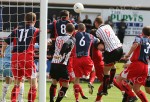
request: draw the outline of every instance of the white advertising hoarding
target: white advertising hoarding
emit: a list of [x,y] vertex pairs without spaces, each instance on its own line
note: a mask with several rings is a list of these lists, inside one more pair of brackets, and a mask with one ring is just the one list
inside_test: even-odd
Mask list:
[[[105,19],[105,21],[107,17],[110,16],[111,16],[112,20],[113,21],[115,26],[114,28],[116,31],[116,27],[122,18],[123,20],[124,18],[126,25],[127,23],[126,35],[137,35],[141,33],[143,26],[147,26],[150,25],[150,21],[149,19],[150,15],[150,11],[133,10],[112,10],[114,9],[110,10],[106,10],[106,12],[104,12],[105,10],[103,11],[102,15]],[[108,11],[110,12],[110,14],[107,12]]]
[[[107,20],[108,16],[111,16],[112,20],[114,23],[114,29],[116,32],[117,34],[117,29],[116,27],[121,20],[121,19],[125,19],[125,23],[127,24],[126,35],[136,35],[140,34],[143,27],[146,26],[150,25],[150,11],[136,10],[130,10],[114,9],[85,9],[85,11],[81,14],[81,18],[82,20],[84,19],[86,14],[88,15],[89,13],[89,17],[93,22],[96,16],[97,15],[101,14],[102,18],[103,16],[104,21]],[[93,12],[93,16],[92,14]]]

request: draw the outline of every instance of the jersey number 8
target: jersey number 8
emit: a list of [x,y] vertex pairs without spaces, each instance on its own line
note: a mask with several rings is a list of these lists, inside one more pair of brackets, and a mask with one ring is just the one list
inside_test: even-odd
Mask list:
[[67,25],[63,24],[61,26],[61,33],[64,34],[66,33],[66,26]]

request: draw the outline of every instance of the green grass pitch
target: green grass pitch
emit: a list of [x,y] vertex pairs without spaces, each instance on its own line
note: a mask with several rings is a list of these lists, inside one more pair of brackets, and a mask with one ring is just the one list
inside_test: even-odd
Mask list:
[[[103,102],[121,102],[122,98],[122,93],[115,87],[111,88],[109,91],[108,89],[109,94],[107,96],[103,96]],[[85,100],[80,97],[80,102],[94,102],[96,97],[98,86],[99,88],[100,83],[94,83],[94,91],[92,95],[91,96],[88,92],[88,88],[87,83],[83,82],[85,83],[81,83],[81,85],[83,89],[85,96],[89,97],[87,98],[89,99]],[[65,98],[61,101],[64,102],[75,102],[74,94],[73,89],[73,84],[71,83],[67,92],[67,98]],[[27,98],[29,87],[29,85],[26,81],[25,83],[25,87],[24,98],[24,102],[27,102]],[[47,94],[46,98],[47,102],[49,102],[49,88],[51,84],[51,82],[47,82],[47,89],[46,87],[47,91],[46,89]],[[122,69],[122,65],[124,64],[121,63],[119,63],[116,65],[117,69],[117,74],[119,74]],[[10,102],[10,97],[11,91],[13,84],[12,84],[9,90],[6,98],[7,100],[7,102]],[[2,87],[3,83],[4,82],[0,81],[0,97],[2,94]],[[40,102],[38,100],[38,94],[40,93],[37,93],[37,97],[36,102]],[[150,102],[150,95],[146,94],[149,100]],[[144,91],[144,89],[142,86],[142,90]],[[141,102],[139,99],[138,102]],[[59,90],[59,87],[58,88]]]

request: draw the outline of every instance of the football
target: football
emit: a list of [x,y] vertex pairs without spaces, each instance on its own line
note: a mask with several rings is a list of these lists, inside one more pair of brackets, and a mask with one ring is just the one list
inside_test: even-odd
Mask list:
[[82,3],[75,3],[73,9],[74,7],[74,11],[77,13],[81,13],[84,9],[84,7]]

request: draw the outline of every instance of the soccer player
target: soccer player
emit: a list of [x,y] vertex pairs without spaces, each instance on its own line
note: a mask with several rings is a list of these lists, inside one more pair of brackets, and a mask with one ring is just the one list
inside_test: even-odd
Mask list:
[[52,79],[52,83],[50,87],[50,102],[54,102],[54,96],[58,81],[62,80],[62,85],[61,89],[60,89],[57,97],[56,102],[60,102],[63,98],[69,86],[69,76],[68,72],[67,65],[71,52],[71,51],[75,44],[75,39],[76,38],[72,37],[72,34],[74,33],[75,29],[74,25],[70,23],[69,22],[66,26],[66,34],[62,35],[64,36],[59,36],[56,38],[55,47],[55,52],[53,56],[50,72],[50,76]]
[[[131,64],[123,71],[122,72],[120,75],[120,76],[117,77],[117,81],[120,82],[123,80],[127,79],[128,80],[133,83],[133,90],[140,99],[143,102],[148,102],[148,100],[144,92],[140,90],[140,87],[143,85],[145,85],[148,73],[148,62],[150,54],[150,38],[149,40],[150,34],[150,26],[147,26],[142,29],[142,35],[136,37],[134,42],[129,51],[125,56],[125,59],[127,59],[131,56],[130,60],[131,62]],[[130,55],[132,54],[132,56]]]
[[12,90],[11,95],[11,100],[12,102],[16,102],[16,100],[18,96],[18,92],[20,89],[20,84],[22,80],[23,77],[26,77],[28,80],[30,84],[30,87],[28,95],[28,102],[34,102],[36,97],[37,87],[36,70],[34,62],[34,45],[37,40],[38,43],[39,39],[39,29],[35,28],[34,26],[36,22],[36,14],[32,12],[30,12],[26,14],[24,20],[25,18],[25,26],[21,27],[18,28],[13,31],[8,37],[5,41],[2,46],[2,50],[1,55],[4,56],[4,52],[8,44],[10,45],[13,41],[12,59],[11,60],[12,64],[11,66],[13,75],[14,75],[15,84]]
[[[103,25],[103,21],[102,17],[97,17],[95,20],[95,27],[98,28],[96,32],[96,36],[101,40],[104,42],[105,49],[104,54],[104,71],[103,86],[103,91],[101,91],[100,95],[106,95],[108,94],[107,89],[108,85],[111,84],[112,84],[115,74],[116,70],[115,65],[116,61],[119,61],[121,58],[123,54],[122,44],[121,44],[119,40],[115,34],[115,33],[111,27],[110,25]],[[113,69],[113,72],[110,77],[109,73],[111,69]]]
[[78,31],[75,36],[76,40],[76,47],[75,45],[76,57],[74,59],[74,70],[75,76],[74,89],[74,93],[76,101],[77,102],[79,102],[79,85],[80,87],[79,82],[80,78],[84,75],[87,76],[91,75],[90,74],[94,69],[93,61],[91,60],[90,53],[90,48],[92,43],[96,44],[100,41],[92,35],[88,33],[85,32],[86,28],[84,24],[82,23],[81,22],[78,26]]
[[66,24],[70,23],[74,23],[75,26],[76,24],[76,23],[72,21],[69,20],[69,11],[65,10],[62,10],[60,13],[60,19],[58,20],[54,20],[54,22],[50,23],[48,26],[48,32],[51,32],[51,38],[56,38],[58,36],[64,36],[62,35],[66,34]]
[[[0,101],[1,102],[6,102],[6,99],[5,98],[10,85],[12,82],[12,77],[13,77],[11,69],[11,54],[12,46],[11,48],[12,45],[8,46],[7,46],[5,51],[5,55],[4,58],[0,58],[0,73],[4,75],[2,76],[5,77],[5,84],[3,85],[3,89],[2,92],[3,90],[2,99]],[[18,102],[22,102],[23,98],[24,87],[24,83],[22,83],[18,98]]]

